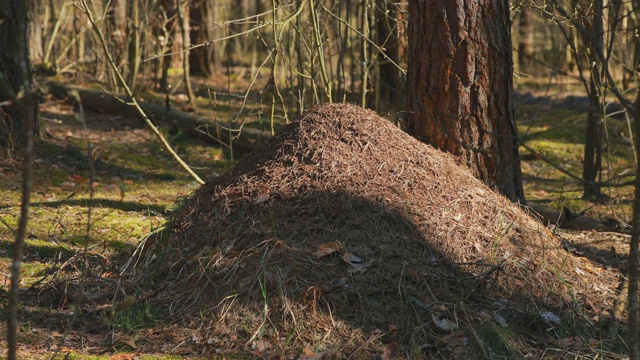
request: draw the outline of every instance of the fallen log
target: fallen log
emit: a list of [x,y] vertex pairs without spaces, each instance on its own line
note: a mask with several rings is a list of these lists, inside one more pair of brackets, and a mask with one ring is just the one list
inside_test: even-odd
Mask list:
[[528,203],[526,207],[532,210],[534,217],[536,217],[546,225],[555,224],[564,229],[577,230],[615,231],[616,230],[592,218],[575,213],[564,207],[561,209],[554,209],[539,205],[536,204]]
[[[232,143],[234,149],[246,151],[252,150],[259,144],[263,143],[271,137],[270,133],[252,128],[218,121],[214,121],[208,118],[177,110],[172,108],[168,110],[165,105],[146,102],[138,102],[150,119],[159,124],[187,130],[210,142],[229,147]],[[69,97],[69,92],[73,90],[78,92],[84,108],[103,113],[116,114],[128,117],[143,119],[136,108],[129,103],[126,96],[109,94],[102,91],[88,89],[51,81],[46,83],[50,93],[60,99]]]

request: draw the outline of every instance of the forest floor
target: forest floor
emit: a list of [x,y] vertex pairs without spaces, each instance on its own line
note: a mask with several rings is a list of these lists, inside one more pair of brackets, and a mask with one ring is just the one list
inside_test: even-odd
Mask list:
[[[94,304],[110,304],[96,288],[119,289],[119,273],[145,236],[161,229],[172,211],[199,186],[181,170],[141,121],[108,114],[86,113],[83,119],[79,119],[72,103],[46,97],[41,106],[43,138],[37,142],[29,229],[22,268],[19,350],[22,358],[38,359],[51,357],[111,359],[198,357],[198,353],[185,353],[177,346],[169,348],[159,341],[155,350],[143,339],[152,335],[154,339],[166,338],[168,344],[200,342],[186,323],[181,327],[154,316],[153,309],[138,306],[114,305],[95,309],[80,316],[75,315],[77,293],[85,293],[83,310]],[[586,108],[584,97],[520,90],[516,98],[516,110],[521,140],[536,152],[521,148],[525,192],[530,202],[560,209],[565,207],[573,212],[605,223],[621,231],[601,233],[590,230],[560,232],[569,250],[590,259],[597,258],[607,271],[619,272],[624,268],[633,193],[632,185],[603,188],[599,199],[583,199],[580,183],[565,173],[581,176]],[[20,203],[20,161],[16,158],[2,158],[0,162],[0,263],[0,297],[5,308],[13,232],[17,226]],[[230,169],[239,155],[192,138],[181,132],[173,134],[163,130],[177,153],[205,179]],[[612,117],[607,120],[607,135],[603,179],[633,180],[635,165],[628,124],[624,117]],[[628,351],[596,345],[603,339],[558,336],[555,346],[545,356],[562,358],[578,356],[591,357],[615,357]],[[89,142],[94,143],[93,166],[89,166],[87,151]],[[313,359],[314,353],[300,348],[300,359]],[[619,283],[603,284],[608,289],[618,289]],[[602,317],[610,315],[609,309],[599,309]],[[87,269],[91,269],[91,278],[83,277]],[[229,101],[226,109],[239,106]],[[240,353],[231,358],[251,357]],[[383,113],[390,113],[398,109],[388,109]],[[558,223],[549,226],[556,231]],[[139,299],[130,299],[140,306]],[[4,341],[0,351],[6,351]]]

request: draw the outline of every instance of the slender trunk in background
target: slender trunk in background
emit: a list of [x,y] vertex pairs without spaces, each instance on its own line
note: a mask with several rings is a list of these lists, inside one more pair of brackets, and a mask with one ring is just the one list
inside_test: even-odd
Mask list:
[[132,91],[135,95],[136,91],[137,76],[140,70],[141,58],[141,34],[140,7],[139,0],[134,0],[129,4],[131,16],[130,21],[127,26],[128,42],[128,72],[129,76],[127,80]]
[[[640,236],[640,167],[636,168],[635,190],[635,194],[633,210],[633,225],[628,264],[629,273],[628,276],[629,285],[628,290],[628,320],[629,337],[628,339],[630,360],[640,360],[640,324],[638,316],[639,305],[638,294],[638,284],[639,278],[638,274],[639,266],[639,258],[640,254],[639,250]],[[635,117],[636,131],[635,129],[636,148],[637,156],[640,157],[640,110],[640,94],[636,96],[635,106],[636,110]]]
[[[399,42],[397,28],[395,23],[396,17],[396,7],[394,3],[386,0],[376,0],[377,4],[376,22],[377,40],[377,44],[383,47],[386,55],[395,63],[399,63],[398,56]],[[398,86],[400,73],[396,66],[387,59],[382,56],[378,55],[377,60],[379,63],[379,85],[381,98],[389,102],[395,101],[398,94]]]
[[407,118],[407,131],[423,141],[459,157],[472,171],[476,177],[514,202],[524,202],[519,156],[517,130],[514,113],[512,76],[513,68],[508,0],[490,0],[482,2],[472,2],[461,0],[442,1],[432,0],[409,1],[409,19],[408,110],[413,114]]
[[600,174],[602,169],[602,152],[603,124],[602,117],[604,113],[601,94],[602,84],[602,63],[596,55],[597,52],[604,53],[603,0],[595,0],[593,3],[593,13],[591,22],[585,19],[584,24],[585,28],[589,30],[589,36],[583,35],[582,38],[584,48],[588,50],[586,54],[589,60],[590,71],[590,75],[588,87],[589,109],[586,121],[583,178],[586,182],[583,193],[585,198],[592,198],[600,195],[600,187],[587,184],[590,182],[595,182]]
[[186,10],[183,10],[180,0],[176,0],[176,8],[180,30],[182,37],[183,75],[183,79],[188,99],[188,103],[192,108],[196,108],[195,95],[191,83],[189,63],[190,63],[189,59],[190,53],[189,49],[190,45],[189,13],[189,1],[185,2]]
[[523,72],[527,72],[533,56],[533,14],[532,11],[534,10],[527,7],[521,7],[519,17],[518,40],[518,63],[519,71]]
[[43,53],[43,30],[40,16],[41,10],[42,0],[33,0],[28,2],[29,19],[30,24],[28,32],[28,44],[30,61],[34,63],[38,63],[42,61]]
[[[633,0],[632,3],[633,9],[635,9],[634,14],[635,15],[634,20],[634,24],[635,30],[634,28],[633,44],[634,50],[632,66],[634,75],[637,77],[637,75],[640,71],[640,16],[638,13],[638,9],[640,9],[640,0]],[[636,110],[639,108],[636,104]]]
[[[176,10],[174,1],[169,0],[162,0],[163,16],[164,18],[161,27],[163,43],[163,52],[171,52],[173,48],[175,32],[176,31],[175,20]],[[171,67],[173,56],[163,56],[161,70],[158,86],[160,91],[165,92],[167,95],[171,92],[168,72]]]

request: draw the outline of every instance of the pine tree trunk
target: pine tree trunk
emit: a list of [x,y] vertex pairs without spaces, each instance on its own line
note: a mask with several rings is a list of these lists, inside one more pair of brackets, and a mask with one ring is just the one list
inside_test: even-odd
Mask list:
[[[33,114],[25,114],[21,108],[12,99],[11,94],[17,94],[32,86],[31,71],[29,62],[26,31],[20,31],[21,26],[26,26],[27,9],[21,1],[9,1],[0,5],[0,72],[0,103],[5,102],[10,104],[1,107],[0,116],[0,148],[5,150],[20,149],[24,146],[22,139],[25,119],[37,119],[37,105],[33,109]],[[33,124],[33,129],[37,130],[37,124]],[[28,74],[27,79],[22,74]],[[20,25],[21,20],[25,22]]]
[[514,116],[512,71],[513,67],[508,0],[489,0],[474,2],[459,0],[444,1],[430,0],[409,1],[409,16],[408,109],[413,114],[407,118],[408,131],[417,138],[434,146],[458,156],[473,172],[481,180],[513,201],[524,202],[518,147],[517,128]]

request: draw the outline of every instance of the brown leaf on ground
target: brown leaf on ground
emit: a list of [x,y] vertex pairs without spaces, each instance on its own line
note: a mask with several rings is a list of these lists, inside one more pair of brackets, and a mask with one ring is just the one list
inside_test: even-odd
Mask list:
[[431,317],[435,325],[440,329],[446,331],[456,330],[459,327],[456,323],[449,320],[445,318],[440,319],[432,313]]
[[381,356],[382,360],[392,360],[397,359],[398,354],[399,350],[397,345],[395,342],[391,342],[386,345],[383,352]]
[[340,243],[334,242],[330,243],[324,243],[318,246],[318,250],[317,250],[312,254],[318,259],[324,257],[333,253],[341,250],[341,246]]
[[141,359],[141,358],[140,354],[134,353],[136,354],[119,354],[109,357],[109,360],[137,360]]
[[303,353],[299,359],[300,360],[320,360],[324,357],[324,352],[319,352],[317,353],[313,350],[308,348],[304,348]]

